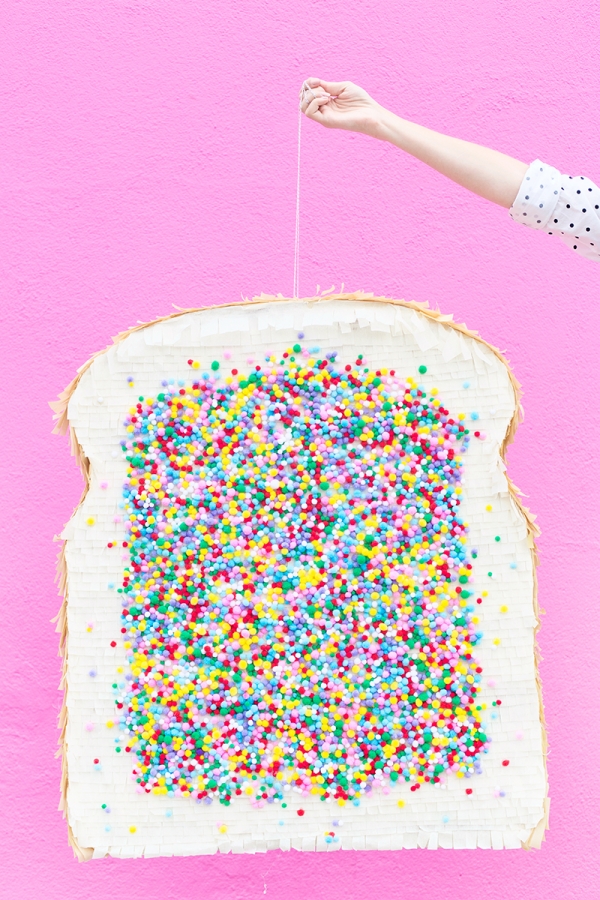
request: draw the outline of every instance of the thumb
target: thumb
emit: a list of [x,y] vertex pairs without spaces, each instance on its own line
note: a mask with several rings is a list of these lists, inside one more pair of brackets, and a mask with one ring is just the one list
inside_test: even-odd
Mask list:
[[313,80],[318,81],[318,85],[324,88],[328,93],[336,96],[340,94],[347,86],[349,82],[328,82],[321,79],[315,79]]

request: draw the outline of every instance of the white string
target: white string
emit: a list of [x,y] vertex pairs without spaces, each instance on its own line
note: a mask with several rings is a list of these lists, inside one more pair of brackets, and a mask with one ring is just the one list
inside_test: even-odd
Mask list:
[[299,215],[300,193],[300,175],[301,171],[300,167],[301,129],[302,111],[300,105],[298,111],[298,129],[297,152],[297,175],[296,198],[295,225],[294,262],[293,283],[293,297],[298,299],[299,293],[299,289],[298,285],[299,279],[299,259],[300,237],[300,219]]
[[301,140],[302,104],[306,92],[309,92],[314,98],[316,95],[308,85],[304,81],[302,88],[298,110],[298,129],[297,152],[297,175],[296,198],[295,233],[294,256],[293,289],[293,298],[299,298],[299,275],[300,253],[300,185],[301,163]]

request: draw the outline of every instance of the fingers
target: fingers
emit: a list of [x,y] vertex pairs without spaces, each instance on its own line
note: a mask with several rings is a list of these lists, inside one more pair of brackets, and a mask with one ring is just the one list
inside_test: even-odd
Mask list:
[[312,88],[308,86],[306,81],[304,81],[299,91],[300,105],[307,103],[318,93],[323,93],[320,89],[313,90]]
[[303,111],[308,118],[315,118],[319,112],[322,106],[326,105],[329,101],[331,99],[329,95],[320,95],[313,98],[303,107]]
[[303,83],[299,93],[300,96],[305,95],[313,96],[316,94],[320,94],[327,93],[323,88],[317,85],[309,85],[307,80],[303,82]]
[[346,87],[350,86],[351,82],[341,82],[337,83],[331,82],[326,82],[321,79],[314,77],[310,77],[305,80],[300,91],[300,96],[314,92],[316,93],[319,88],[330,94],[337,95]]
[[301,100],[300,104],[302,111],[306,112],[309,105],[317,98],[329,100],[331,96],[320,87],[311,88],[303,86],[300,95]]
[[349,86],[350,82],[328,82],[321,79],[308,79],[306,83],[316,82],[316,85],[309,84],[311,87],[319,85],[328,93],[335,96],[339,95],[345,88]]

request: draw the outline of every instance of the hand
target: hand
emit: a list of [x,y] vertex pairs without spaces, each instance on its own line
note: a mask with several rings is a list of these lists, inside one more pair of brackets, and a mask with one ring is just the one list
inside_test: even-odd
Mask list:
[[300,93],[302,111],[308,117],[330,128],[339,128],[371,135],[376,137],[384,109],[369,96],[367,92],[351,82],[327,82],[317,78],[309,78],[304,83]]

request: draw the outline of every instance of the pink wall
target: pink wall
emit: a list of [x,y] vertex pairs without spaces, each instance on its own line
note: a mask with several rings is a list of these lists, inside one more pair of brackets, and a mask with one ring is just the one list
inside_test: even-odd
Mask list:
[[262,291],[290,293],[292,285],[296,150],[296,94],[303,77],[351,78],[403,116],[440,131],[491,146],[529,162],[537,156],[571,175],[584,174],[600,184],[597,3],[564,4],[558,0],[455,0],[449,3],[335,0],[319,3],[212,0],[4,0],[0,17],[0,80],[2,345],[3,529],[2,769],[0,893],[3,898],[58,900],[243,900],[265,896],[290,900],[377,900],[381,898],[460,900],[584,900],[598,896],[598,503],[598,359],[600,266],[571,252],[556,239],[516,225],[503,210],[465,191],[389,145],[303,123],[302,294],[334,283],[437,304],[506,350],[525,389],[526,421],[510,454],[510,470],[541,522],[542,671],[550,741],[551,829],[541,852],[291,854],[76,864],[67,845],[65,826],[58,812],[59,763],[53,759],[59,705],[57,643],[50,621],[59,603],[53,579],[57,545],[52,542],[78,500],[82,483],[65,440],[52,436],[48,402],[70,381],[79,365],[123,328],[182,306],[230,300]]

